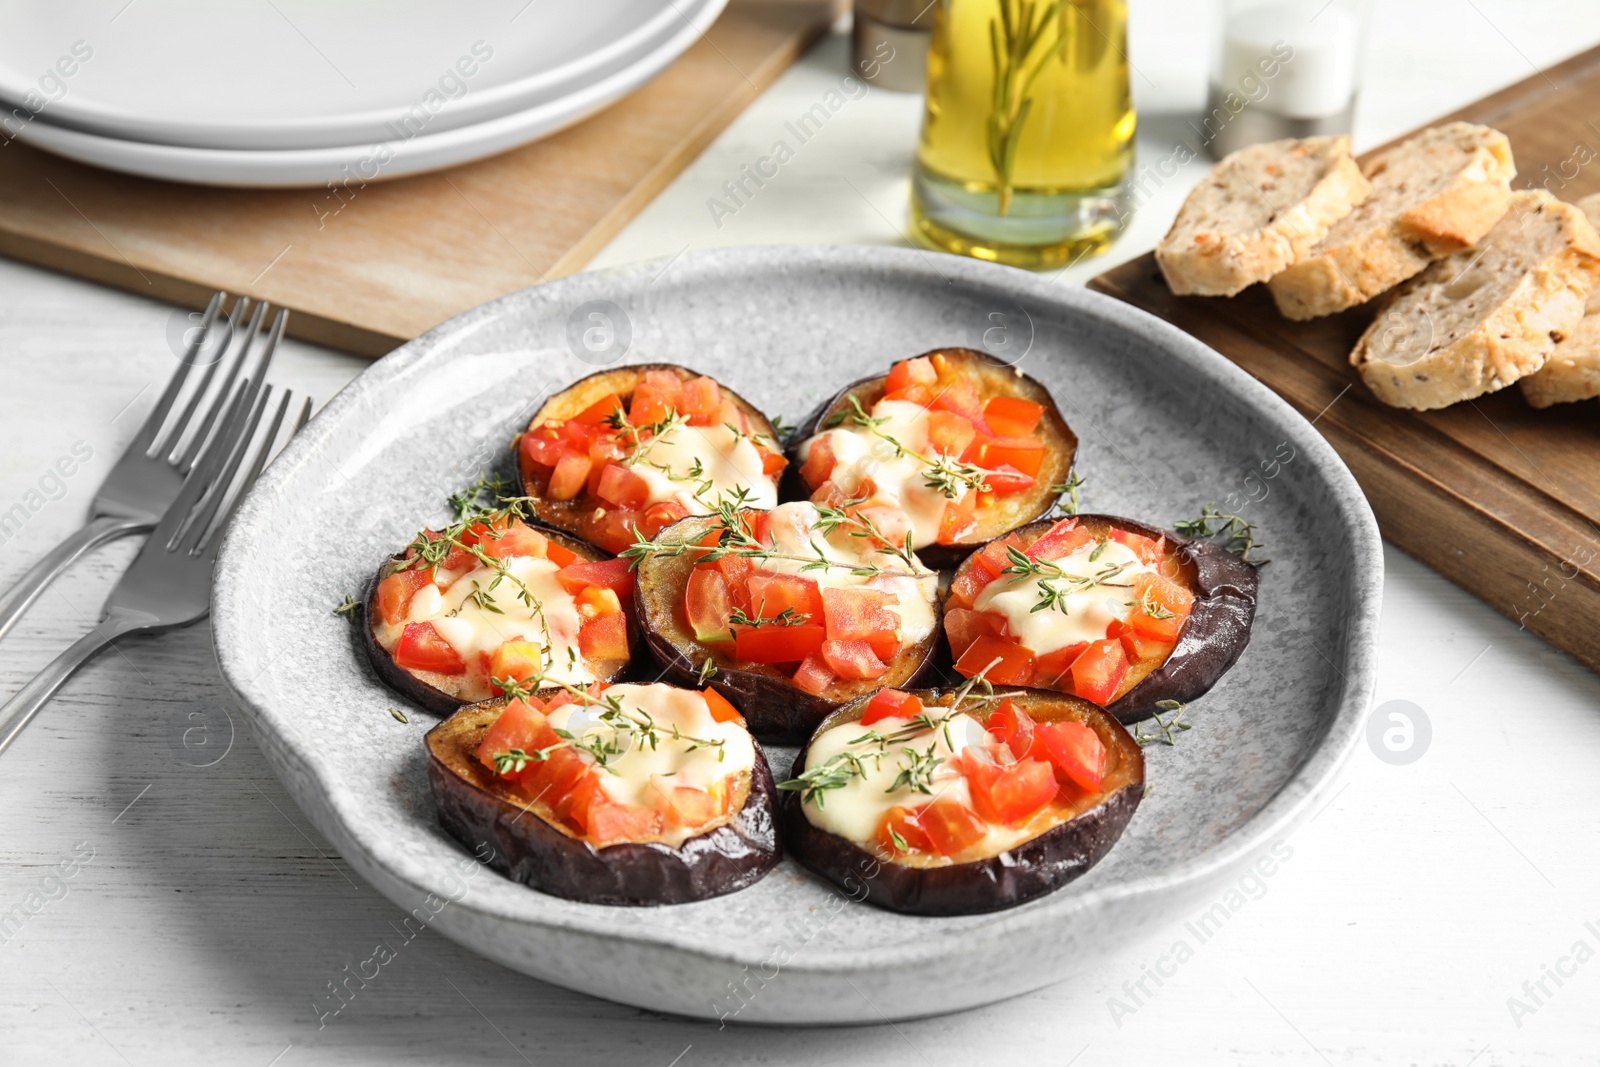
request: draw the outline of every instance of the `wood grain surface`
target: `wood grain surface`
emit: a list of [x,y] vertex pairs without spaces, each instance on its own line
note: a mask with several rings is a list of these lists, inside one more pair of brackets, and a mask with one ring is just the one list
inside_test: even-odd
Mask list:
[[[1263,285],[1230,299],[1176,298],[1162,281],[1152,255],[1145,255],[1095,278],[1089,286],[1151,311],[1211,345],[1283,396],[1316,424],[1347,462],[1370,499],[1386,538],[1528,628],[1600,671],[1600,539],[1600,433],[1594,401],[1534,410],[1514,387],[1433,413],[1391,409],[1372,397],[1348,363],[1348,354],[1375,314],[1371,305],[1303,324],[1279,316]],[[1489,123],[1511,139],[1519,172],[1515,187],[1544,188],[1569,201],[1600,189],[1600,50],[1595,48],[1440,119]]]
[[299,190],[219,189],[142,179],[70,162],[12,142],[0,156],[0,253],[187,306],[201,307],[216,288],[257,297],[292,309],[291,334],[374,357],[460,312],[500,295],[573,272],[598,250],[829,25],[839,0],[734,0],[710,30],[660,76],[595,117],[532,145],[446,171],[393,181]]

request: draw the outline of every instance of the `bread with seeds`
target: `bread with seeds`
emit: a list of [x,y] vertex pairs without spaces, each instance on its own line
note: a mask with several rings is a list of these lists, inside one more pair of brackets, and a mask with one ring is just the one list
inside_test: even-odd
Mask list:
[[[1543,408],[1558,403],[1580,401],[1600,396],[1600,284],[1588,298],[1584,317],[1570,336],[1556,345],[1544,367],[1519,381],[1518,385],[1527,401],[1534,407]],[[1577,201],[1576,205],[1600,231],[1600,194],[1593,194]]]
[[1428,129],[1372,159],[1363,170],[1372,188],[1365,200],[1338,221],[1316,245],[1270,280],[1269,288],[1280,312],[1289,319],[1304,320],[1339,312],[1367,301],[1419,273],[1433,261],[1475,245],[1502,217],[1511,198],[1510,182],[1516,173],[1509,142],[1500,132],[1484,126],[1456,122]]
[[1188,196],[1172,227],[1156,248],[1156,260],[1172,291],[1180,295],[1231,296],[1282,271],[1367,195],[1368,185],[1351,155],[1348,136],[1282,140],[1241,149],[1224,158]]
[[1556,344],[1572,334],[1583,316],[1586,302],[1600,277],[1600,237],[1582,211],[1541,190],[1513,193],[1510,207],[1477,247],[1443,258],[1403,287],[1362,336],[1349,358],[1369,387],[1385,403],[1401,408],[1436,409],[1502,388],[1543,368]]

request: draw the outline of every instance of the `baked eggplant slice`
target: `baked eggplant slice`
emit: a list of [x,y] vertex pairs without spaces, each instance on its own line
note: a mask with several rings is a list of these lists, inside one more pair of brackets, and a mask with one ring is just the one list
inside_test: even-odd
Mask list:
[[741,506],[764,508],[776,505],[778,477],[787,462],[769,419],[744,399],[712,379],[677,365],[649,364],[607,370],[585,378],[549,399],[514,443],[522,482],[535,514],[544,523],[573,533],[610,552],[620,552],[635,540],[635,527],[649,537],[683,516],[713,513],[721,499],[737,500]]
[[867,899],[892,910],[923,915],[971,914],[1010,908],[1053,891],[1082,875],[1105,855],[1118,839],[1144,796],[1143,752],[1127,730],[1101,708],[1070,695],[1024,689],[974,693],[970,684],[960,690],[884,691],[848,704],[826,719],[797,757],[779,806],[786,848],[801,864],[856,893],[864,883]]
[[968,550],[1045,514],[1054,505],[1070,475],[1078,441],[1041,383],[973,349],[945,348],[894,364],[886,376],[866,379],[849,386],[802,425],[785,488],[786,499],[805,497],[835,507],[849,500],[901,510],[913,532],[913,547],[931,567],[953,567]]
[[[831,709],[883,687],[908,685],[930,662],[938,638],[939,580],[906,545],[903,517],[891,509],[830,510],[799,501],[765,512],[724,509],[717,515],[684,519],[624,553],[637,560],[636,603],[647,645],[670,679],[685,685],[709,684],[745,710],[753,732],[764,740],[799,744]],[[873,515],[881,521],[901,520],[899,528],[880,526]]]
[[488,845],[491,865],[514,880],[551,895],[593,904],[650,905],[682,903],[734,892],[757,881],[780,860],[772,778],[763,752],[745,729],[737,711],[716,695],[657,684],[562,689],[548,702],[527,693],[463,707],[427,733],[429,778],[443,828],[462,845],[481,854]]
[[437,530],[423,530],[406,549],[382,563],[371,585],[365,607],[365,644],[374,669],[385,684],[429,711],[443,715],[501,693],[493,678],[521,680],[542,673],[553,681],[581,683],[618,680],[631,667],[631,651],[643,645],[633,608],[633,576],[626,561],[615,559],[568,533],[523,522],[512,509],[499,510]]
[[1259,582],[1255,567],[1217,544],[1114,515],[1082,515],[1057,521],[1042,520],[1020,528],[975,552],[957,569],[945,607],[944,628],[957,672],[970,678],[986,668],[991,683],[1025,685],[1071,693],[1107,708],[1124,724],[1150,717],[1162,701],[1188,702],[1206,693],[1236,661],[1249,641]]

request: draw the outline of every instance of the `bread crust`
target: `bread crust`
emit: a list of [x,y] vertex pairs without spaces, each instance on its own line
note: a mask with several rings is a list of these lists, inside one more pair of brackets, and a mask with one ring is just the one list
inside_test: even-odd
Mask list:
[[[1600,237],[1582,212],[1540,190],[1513,194],[1511,206],[1481,248],[1462,251],[1436,263],[1403,288],[1361,337],[1349,358],[1375,396],[1390,406],[1423,410],[1436,409],[1500,389],[1540,370],[1559,341],[1572,334],[1582,317],[1585,303],[1600,276]],[[1512,287],[1463,333],[1441,344],[1433,336],[1435,316],[1461,312],[1461,301],[1451,287],[1479,264],[1478,256],[1495,265],[1481,269],[1518,270],[1518,276],[1500,275]],[[1528,250],[1540,258],[1524,266],[1487,259],[1493,253],[1518,249],[1526,225],[1542,215],[1553,219],[1558,229],[1558,246],[1548,251]]]
[[[1519,381],[1518,385],[1528,403],[1535,408],[1544,408],[1559,403],[1582,401],[1600,396],[1600,283],[1586,303],[1586,313],[1570,336],[1556,345],[1544,367]],[[1600,231],[1600,194],[1592,194],[1577,201],[1576,205]]]
[[[1293,320],[1305,320],[1336,313],[1367,301],[1419,273],[1437,259],[1475,245],[1500,220],[1511,200],[1510,182],[1516,172],[1509,142],[1504,135],[1490,128],[1457,122],[1423,132],[1374,159],[1366,169],[1376,218],[1352,235],[1337,229],[1267,283],[1280,313]],[[1404,196],[1404,187],[1385,180],[1384,173],[1444,142],[1454,141],[1466,157],[1451,163],[1456,172],[1443,190],[1389,213],[1378,206],[1382,199]]]
[[[1205,201],[1218,187],[1209,181],[1193,189],[1173,224],[1156,248],[1156,260],[1171,290],[1178,295],[1232,296],[1255,283],[1265,281],[1299,258],[1367,195],[1369,185],[1349,151],[1348,136],[1283,140],[1240,150],[1213,167],[1213,177],[1226,175],[1258,186],[1273,158],[1286,161],[1292,153],[1317,153],[1327,160],[1317,180],[1300,200],[1274,212],[1264,224],[1229,233],[1225,223],[1213,226],[1204,221]],[[1252,176],[1250,171],[1262,167],[1262,175]]]

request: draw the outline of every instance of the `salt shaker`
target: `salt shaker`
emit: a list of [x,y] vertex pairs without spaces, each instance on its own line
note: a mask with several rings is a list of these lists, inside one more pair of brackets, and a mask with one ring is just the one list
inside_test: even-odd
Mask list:
[[1202,117],[1200,131],[1212,156],[1218,158],[1247,145],[1283,138],[1350,133],[1359,91],[1366,32],[1370,17],[1370,0],[1225,0],[1219,41],[1212,66],[1207,114]]

